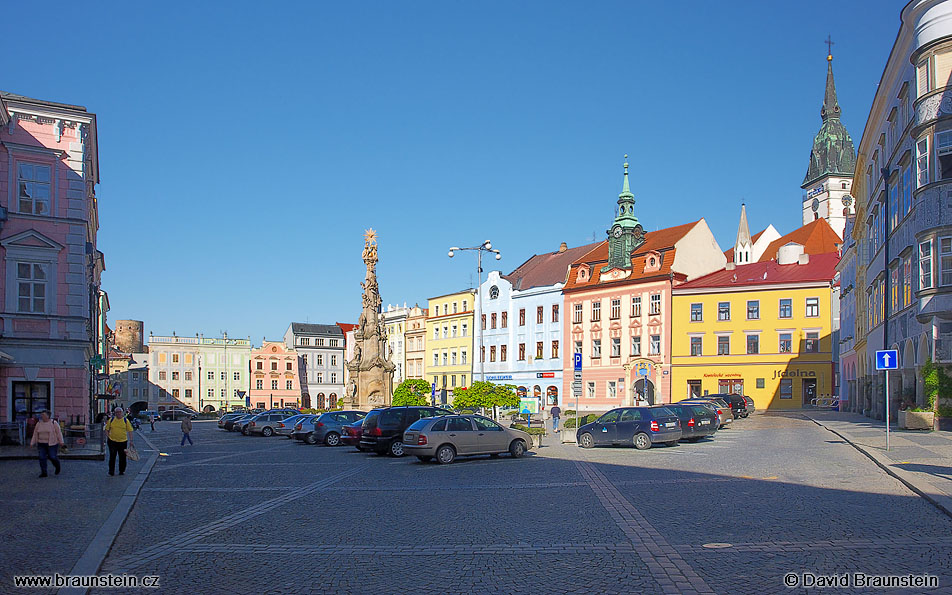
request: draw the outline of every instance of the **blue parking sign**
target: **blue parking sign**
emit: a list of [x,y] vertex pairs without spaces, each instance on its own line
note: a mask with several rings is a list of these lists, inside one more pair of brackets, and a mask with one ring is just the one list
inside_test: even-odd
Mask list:
[[582,371],[582,353],[574,353],[574,371]]
[[876,370],[894,370],[898,369],[898,350],[876,350]]

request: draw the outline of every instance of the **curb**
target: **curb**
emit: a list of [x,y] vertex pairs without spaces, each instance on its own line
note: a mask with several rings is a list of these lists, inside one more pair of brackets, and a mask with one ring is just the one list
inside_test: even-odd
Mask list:
[[885,472],[899,481],[909,489],[933,505],[942,513],[952,518],[952,496],[945,493],[927,481],[923,481],[907,471],[894,467],[892,462],[875,451],[871,451],[854,443],[850,438],[805,414],[802,414],[804,418],[829,431],[843,440],[872,461]]
[[[154,465],[159,456],[159,450],[142,434],[138,434],[154,451],[132,481],[127,487],[116,506],[94,537],[82,555],[69,572],[69,576],[90,576],[98,574],[99,570],[115,539],[122,527]],[[64,587],[58,590],[57,595],[85,595],[89,589],[81,587]]]

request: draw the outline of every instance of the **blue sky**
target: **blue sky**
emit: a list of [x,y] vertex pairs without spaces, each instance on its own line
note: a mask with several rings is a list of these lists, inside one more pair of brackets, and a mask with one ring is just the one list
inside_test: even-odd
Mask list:
[[837,90],[845,124],[857,145],[879,78],[897,32],[902,1],[792,2],[551,2],[125,3],[51,3],[32,21],[26,12],[17,17],[25,26],[5,27],[0,46],[6,65],[0,88],[29,96],[84,105],[98,115],[101,165],[99,247],[107,256],[103,283],[111,298],[110,319],[143,319],[148,333],[176,333],[280,338],[290,321],[355,322],[360,309],[362,230],[377,228],[380,240],[378,275],[384,303],[418,302],[468,286],[475,278],[475,256],[447,258],[447,247],[491,241],[504,253],[498,268],[508,273],[533,254],[604,238],[621,185],[622,156],[628,152],[637,215],[648,231],[705,217],[723,248],[733,243],[741,201],[746,201],[753,233],[772,222],[782,233],[798,227],[802,180],[822,104],[827,34],[833,34]]

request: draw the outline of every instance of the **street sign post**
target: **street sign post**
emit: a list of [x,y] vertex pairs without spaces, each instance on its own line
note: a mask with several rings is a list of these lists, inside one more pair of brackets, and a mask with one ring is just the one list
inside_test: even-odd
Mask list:
[[572,387],[575,398],[575,416],[576,420],[575,427],[578,428],[578,417],[579,401],[582,391],[582,353],[573,353],[574,374],[574,378]]
[[898,350],[876,350],[876,371],[881,370],[885,372],[885,412],[886,434],[886,450],[889,451],[889,370],[898,370]]
[[575,353],[573,361],[574,361],[574,371],[579,372],[582,370],[582,353]]

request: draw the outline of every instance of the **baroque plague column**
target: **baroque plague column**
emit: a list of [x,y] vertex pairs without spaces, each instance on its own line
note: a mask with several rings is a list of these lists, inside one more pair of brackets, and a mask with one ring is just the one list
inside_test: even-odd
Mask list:
[[394,364],[390,361],[383,324],[380,314],[382,301],[380,297],[376,276],[377,250],[376,232],[370,228],[365,234],[365,244],[362,255],[366,268],[366,279],[360,284],[363,290],[362,301],[362,309],[354,335],[355,341],[354,358],[346,363],[351,378],[346,391],[346,407],[369,410],[374,407],[389,405],[392,397]]

